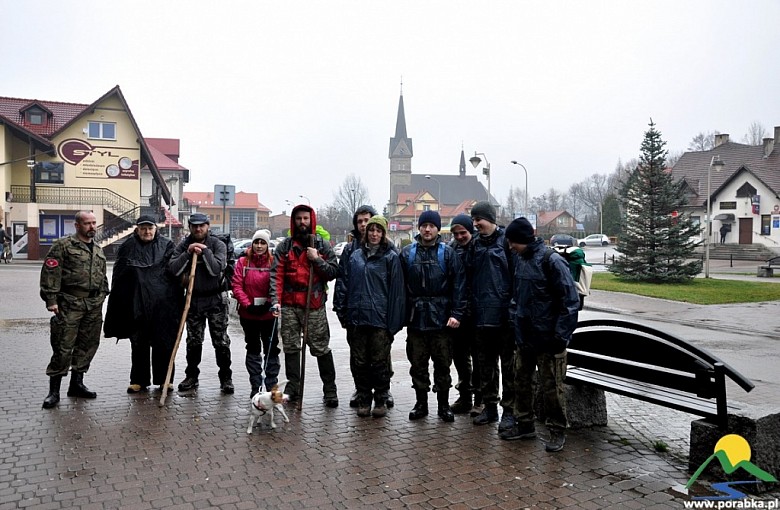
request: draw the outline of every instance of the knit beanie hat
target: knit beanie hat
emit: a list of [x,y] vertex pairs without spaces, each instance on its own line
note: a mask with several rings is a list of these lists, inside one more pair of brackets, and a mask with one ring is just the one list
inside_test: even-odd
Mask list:
[[430,223],[436,226],[437,230],[441,230],[441,220],[440,216],[438,212],[433,210],[428,210],[421,213],[418,219],[418,228],[422,226],[425,223]]
[[263,239],[266,243],[267,244],[269,243],[271,232],[265,229],[260,229],[262,230],[257,230],[254,234],[252,238],[252,242],[258,239]]
[[476,219],[477,218],[481,218],[486,220],[493,224],[497,224],[496,217],[496,211],[493,205],[486,201],[482,201],[475,203],[471,210],[471,217]]
[[367,223],[366,228],[367,232],[370,225],[375,224],[379,225],[386,233],[388,229],[388,223],[386,218],[380,215],[376,215],[371,217]]
[[474,234],[474,228],[472,218],[465,214],[457,214],[451,221],[450,225],[450,229],[456,225],[460,225],[464,227],[468,231],[472,234]]
[[525,217],[521,217],[514,220],[506,227],[505,234],[506,238],[511,242],[524,245],[530,244],[535,240],[534,229],[530,222]]

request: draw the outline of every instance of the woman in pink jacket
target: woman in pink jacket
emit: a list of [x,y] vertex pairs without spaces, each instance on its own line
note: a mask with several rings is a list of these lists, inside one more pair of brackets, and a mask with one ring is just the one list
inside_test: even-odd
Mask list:
[[[273,258],[269,250],[270,231],[266,230],[258,230],[253,236],[251,245],[236,263],[235,272],[232,281],[233,294],[238,303],[238,313],[245,336],[246,348],[246,364],[251,386],[251,397],[259,392],[264,385],[267,392],[277,383],[280,370],[278,328],[270,309],[271,303],[269,299],[270,271]],[[265,368],[263,356],[265,356]]]

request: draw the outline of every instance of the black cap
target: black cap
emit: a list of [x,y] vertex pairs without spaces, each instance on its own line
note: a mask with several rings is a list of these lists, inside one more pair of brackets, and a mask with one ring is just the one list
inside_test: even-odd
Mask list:
[[142,215],[137,219],[136,224],[137,225],[149,224],[156,225],[157,223],[153,217],[149,215]]
[[525,217],[521,217],[512,221],[506,228],[505,233],[506,238],[511,242],[525,245],[533,243],[535,239],[533,226]]
[[189,224],[191,225],[210,224],[209,220],[207,215],[203,213],[194,213],[189,216]]
[[471,217],[474,219],[485,219],[491,223],[496,224],[496,210],[493,205],[486,201],[480,201],[473,205],[471,211]]

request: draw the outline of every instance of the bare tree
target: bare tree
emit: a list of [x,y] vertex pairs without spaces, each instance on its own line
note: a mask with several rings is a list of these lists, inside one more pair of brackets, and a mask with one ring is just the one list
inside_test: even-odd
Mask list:
[[694,136],[689,144],[688,149],[690,151],[706,151],[714,148],[715,144],[715,135],[720,134],[719,131],[712,131],[708,132],[701,132]]
[[367,203],[369,199],[369,194],[367,189],[360,178],[353,174],[349,174],[344,180],[340,187],[334,193],[334,206],[345,211],[351,216],[358,207]]
[[750,145],[761,145],[763,142],[763,138],[766,137],[767,131],[761,123],[757,121],[753,121],[749,127],[747,134],[743,138],[743,142]]

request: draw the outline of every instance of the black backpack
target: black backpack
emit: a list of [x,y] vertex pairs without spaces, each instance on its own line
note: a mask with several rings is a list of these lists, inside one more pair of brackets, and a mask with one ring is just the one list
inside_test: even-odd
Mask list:
[[222,274],[221,285],[222,290],[227,291],[231,289],[231,283],[235,270],[236,259],[233,242],[229,233],[224,233],[220,234],[214,234],[216,238],[217,238],[225,244],[227,249],[226,264],[226,268]]

